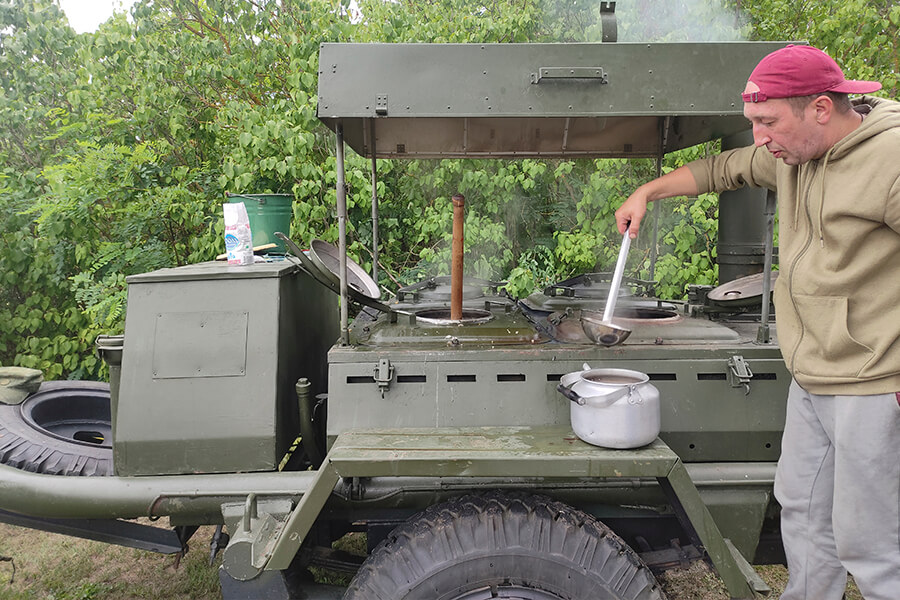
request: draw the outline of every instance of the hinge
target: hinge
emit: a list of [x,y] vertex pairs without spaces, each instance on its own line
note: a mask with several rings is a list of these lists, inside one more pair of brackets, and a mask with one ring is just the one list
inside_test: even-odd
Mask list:
[[745,395],[749,395],[750,391],[750,380],[754,377],[749,365],[741,355],[735,355],[730,358],[727,363],[729,367],[729,379],[732,387],[744,387]]
[[390,364],[390,359],[384,358],[379,360],[379,364],[374,367],[374,380],[381,392],[382,398],[384,398],[385,392],[389,389],[391,381],[393,377],[394,370],[394,366]]
[[386,116],[388,113],[388,98],[387,94],[377,94],[376,97],[375,114],[378,116]]

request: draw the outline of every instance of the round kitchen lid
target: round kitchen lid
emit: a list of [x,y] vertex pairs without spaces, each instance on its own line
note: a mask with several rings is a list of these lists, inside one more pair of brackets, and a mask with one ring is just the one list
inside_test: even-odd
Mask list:
[[[309,256],[314,265],[318,268],[323,275],[339,286],[339,273],[340,267],[339,250],[333,245],[320,239],[313,239],[310,244]],[[356,293],[368,299],[378,300],[382,294],[378,285],[365,271],[360,265],[348,257],[347,262],[347,278],[348,292],[355,300]]]
[[[447,276],[434,276],[411,285],[403,287],[397,290],[398,300],[403,301],[408,299],[413,303],[419,301],[423,302],[436,301],[450,301],[452,293],[451,278]],[[497,288],[504,284],[470,277],[463,277],[462,298],[466,300],[485,296],[484,288]]]
[[[711,290],[708,294],[709,300],[724,306],[751,306],[755,304],[761,304],[763,290],[764,276],[762,272],[730,281]],[[770,271],[770,290],[774,289],[774,285],[780,271]]]
[[[290,253],[298,259],[302,267],[316,280],[336,293],[340,295],[339,264],[339,253],[337,248],[321,240],[312,240],[310,251],[304,251],[294,242],[282,233],[278,232],[276,236],[283,240]],[[391,309],[379,301],[381,292],[374,280],[354,261],[348,258],[348,295],[350,299],[360,304],[385,312],[390,312]]]

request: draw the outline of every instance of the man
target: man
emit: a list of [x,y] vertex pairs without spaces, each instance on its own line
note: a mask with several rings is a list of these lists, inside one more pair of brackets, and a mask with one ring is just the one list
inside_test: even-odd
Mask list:
[[780,347],[792,376],[781,455],[776,474],[775,495],[782,507],[781,523],[790,579],[781,600],[841,600],[849,570],[866,600],[900,600],[900,333],[900,103],[869,97],[849,101],[848,94],[863,94],[881,89],[879,82],[847,81],[839,67],[826,53],[812,47],[791,45],[766,56],[751,73],[743,94],[744,114],[751,121],[755,145],[691,163],[639,187],[616,212],[618,231],[636,236],[648,202],[663,198],[734,189],[747,185],[778,191],[781,274],[774,289]]

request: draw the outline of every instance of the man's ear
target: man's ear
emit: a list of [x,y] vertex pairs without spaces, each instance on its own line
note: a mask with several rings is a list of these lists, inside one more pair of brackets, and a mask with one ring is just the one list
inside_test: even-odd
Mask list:
[[812,103],[815,113],[816,122],[823,125],[827,124],[831,119],[835,109],[832,99],[826,95],[820,95]]

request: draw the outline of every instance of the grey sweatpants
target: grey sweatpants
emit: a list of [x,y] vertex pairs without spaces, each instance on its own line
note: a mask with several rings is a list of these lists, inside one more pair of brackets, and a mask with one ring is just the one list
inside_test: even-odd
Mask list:
[[840,600],[845,590],[847,572],[851,572],[865,600],[900,600],[900,397],[893,393],[873,396],[825,396],[809,394],[793,381],[789,393],[781,456],[776,473],[775,495],[782,507],[781,528],[788,565],[789,581],[780,600]]

